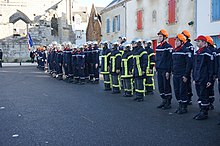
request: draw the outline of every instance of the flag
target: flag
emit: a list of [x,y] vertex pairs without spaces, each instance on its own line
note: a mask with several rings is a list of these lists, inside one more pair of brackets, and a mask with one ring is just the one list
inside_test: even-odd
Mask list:
[[29,51],[31,47],[32,49],[33,45],[33,41],[31,37],[30,33],[28,33],[28,49]]

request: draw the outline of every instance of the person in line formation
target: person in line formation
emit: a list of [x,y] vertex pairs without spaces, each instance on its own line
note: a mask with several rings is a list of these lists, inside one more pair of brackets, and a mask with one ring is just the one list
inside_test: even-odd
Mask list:
[[1,48],[0,50],[0,68],[2,68],[3,55],[3,52]]
[[[48,60],[50,74],[54,77],[60,80],[66,80],[70,82],[74,81],[75,84],[84,84],[88,82],[99,84],[99,65],[100,67],[100,72],[103,76],[104,82],[104,91],[112,91],[113,94],[117,94],[123,91],[123,97],[130,97],[135,96],[132,100],[139,102],[144,101],[144,96],[154,94],[155,87],[154,82],[154,72],[157,72],[158,88],[162,103],[156,107],[166,110],[171,108],[172,93],[171,88],[171,74],[173,79],[174,95],[179,105],[175,112],[178,114],[186,114],[188,111],[188,106],[192,104],[192,83],[195,84],[196,93],[198,97],[199,111],[193,118],[196,120],[203,120],[208,118],[208,111],[214,109],[213,104],[215,100],[214,88],[215,80],[218,80],[218,89],[220,94],[220,50],[215,45],[213,39],[209,36],[200,35],[195,40],[197,46],[195,49],[191,43],[190,34],[186,29],[176,35],[175,45],[174,49],[167,41],[169,35],[167,31],[162,28],[157,34],[159,43],[154,52],[152,48],[152,41],[150,40],[134,39],[130,44],[125,37],[119,37],[118,41],[113,41],[111,47],[108,41],[102,41],[100,44],[101,48],[98,48],[98,42],[88,42],[81,46],[72,45],[71,43],[64,43],[62,46],[53,41],[49,47],[48,58],[45,57],[44,53],[45,49],[39,48],[36,53],[38,63],[38,67],[43,68],[46,59]],[[99,55],[101,51],[101,66],[99,60]]]

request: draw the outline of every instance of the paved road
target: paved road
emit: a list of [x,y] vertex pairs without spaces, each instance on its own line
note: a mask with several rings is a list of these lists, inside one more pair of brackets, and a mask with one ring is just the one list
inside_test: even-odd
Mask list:
[[111,145],[130,146],[155,145],[162,146],[179,146],[183,145],[194,146],[198,145],[203,146],[220,146],[220,126],[216,126],[220,111],[220,106],[219,102],[215,102],[216,109],[210,112],[210,118],[205,121],[196,121],[191,118],[197,113],[198,109],[195,97],[193,105],[189,109],[189,113],[184,115],[176,115],[174,112],[177,105],[176,100],[173,100],[173,108],[167,111],[156,108],[160,101],[158,94],[146,97],[144,102],[141,103],[133,102],[131,98],[126,98],[119,95],[113,95],[102,90],[102,84],[98,85],[87,84],[85,86],[70,84],[55,79],[33,67],[10,67],[0,68],[0,146],[76,146],[74,145],[85,146],[91,145],[98,146]]

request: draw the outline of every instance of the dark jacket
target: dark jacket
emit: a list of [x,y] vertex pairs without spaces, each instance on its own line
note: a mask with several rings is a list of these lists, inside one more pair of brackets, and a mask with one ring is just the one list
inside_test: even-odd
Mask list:
[[67,48],[63,51],[63,63],[66,64],[71,64],[72,60],[71,62],[72,53],[72,50]]
[[208,48],[204,47],[205,48],[200,48],[199,50],[195,52],[193,62],[193,79],[197,82],[201,82],[199,83],[206,84],[208,82],[212,82],[213,78],[213,71],[214,73],[213,66],[213,58],[214,60],[212,53]]
[[91,57],[93,65],[94,64],[99,64],[99,51],[98,47],[94,47],[92,50]]
[[[147,53],[145,49],[141,47],[137,48],[135,48],[133,52],[133,58],[134,56],[133,65],[134,69],[133,74],[134,78],[139,77],[145,77],[146,75],[146,70],[148,62]],[[142,73],[145,72],[145,74]]]
[[187,49],[185,45],[179,47],[174,49],[172,55],[172,71],[173,75],[179,75],[184,76],[188,78],[189,78],[189,77],[191,73],[192,61],[192,57],[191,52]]
[[79,68],[85,68],[85,56],[84,52],[81,51],[77,51],[76,54],[76,67]]
[[104,74],[108,74],[109,72],[108,68],[109,66],[110,56],[111,52],[110,49],[106,48],[104,48],[102,52],[102,54],[101,59],[102,57],[101,62],[101,73]]
[[154,68],[155,62],[155,54],[152,48],[148,47],[145,47],[146,52],[147,50],[148,56],[148,63],[147,68],[152,69]]
[[121,52],[120,54],[119,50],[115,49],[111,51],[110,58],[110,73],[113,74],[119,74],[115,72],[117,71],[115,70],[120,70],[121,68]]
[[124,51],[124,54],[122,56],[121,73],[121,77],[123,78],[134,77],[132,76],[134,75],[129,73],[132,72],[133,68],[133,55],[131,51]]
[[163,70],[170,73],[171,72],[172,54],[172,50],[173,50],[172,46],[165,41],[164,42],[157,46],[156,49],[156,69],[159,70]]

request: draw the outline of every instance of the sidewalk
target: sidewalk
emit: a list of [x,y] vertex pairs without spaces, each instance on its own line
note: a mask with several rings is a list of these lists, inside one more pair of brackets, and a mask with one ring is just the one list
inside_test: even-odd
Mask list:
[[[2,63],[3,68],[4,67],[7,67],[20,66],[20,63]],[[29,63],[23,62],[25,63],[21,63],[21,66],[37,66],[37,63]]]

